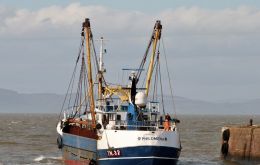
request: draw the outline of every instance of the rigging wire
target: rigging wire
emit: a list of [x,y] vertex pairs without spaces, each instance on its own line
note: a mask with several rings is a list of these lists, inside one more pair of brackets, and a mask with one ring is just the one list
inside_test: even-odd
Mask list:
[[[91,40],[93,48],[94,55],[96,66],[97,72],[99,70],[98,65],[99,67],[98,63],[98,60],[95,48],[93,37],[93,35],[92,35],[91,36]],[[92,34],[92,31],[91,33]]]
[[[98,64],[95,62],[97,62],[95,58],[97,57],[95,55],[93,49],[91,49],[91,61],[93,62],[90,62],[94,64],[94,68],[97,68],[92,70],[94,70],[95,80],[95,81],[93,82],[94,84],[97,79],[97,75],[99,74],[97,74],[99,71]],[[90,42],[91,46],[92,48],[93,46]]]
[[[156,78],[157,70],[158,69],[157,66],[159,61],[159,57],[157,58],[156,59],[154,63],[151,71],[153,74],[154,76],[155,74],[155,78]],[[157,53],[159,53],[159,50],[160,44],[159,44],[155,51],[157,50]],[[153,76],[151,77],[151,82],[153,82],[152,80]],[[156,73],[154,73],[154,68],[156,71]],[[156,55],[159,56],[159,54]],[[152,85],[151,83],[150,87]],[[155,92],[154,90],[153,93]],[[147,72],[148,72],[148,71],[147,70]],[[154,82],[154,83],[155,83],[156,82]]]
[[72,106],[76,108],[73,117],[75,117],[78,111],[78,109],[76,109],[81,107],[78,107],[79,103],[81,103],[82,95],[81,93],[82,89],[82,80],[84,76],[84,63],[85,65],[84,58],[84,53],[82,53],[82,63],[80,73],[78,84],[78,86],[76,96],[74,103],[74,106]]
[[157,100],[157,87],[158,73],[158,57],[156,61],[157,65],[156,63],[156,69],[154,70],[156,70],[155,74],[154,87],[153,92],[153,96],[152,100],[155,101],[155,96],[156,98],[156,102]]
[[[84,37],[81,37],[81,44],[79,48],[79,52],[76,60],[76,63],[73,70],[72,75],[70,79],[68,87],[66,93],[62,106],[60,112],[59,117],[59,121],[61,118],[61,114],[63,110],[68,96],[70,90],[71,88],[71,92],[72,91],[74,82],[75,78],[76,70],[77,70],[77,66],[82,50],[82,48],[84,44]],[[69,103],[70,105],[71,96],[72,94],[71,93],[73,92],[70,93]]]
[[171,84],[171,79],[169,71],[167,59],[166,54],[164,42],[163,37],[162,38],[163,52],[165,60],[166,67],[168,78],[169,84],[171,95],[172,102],[173,106],[174,114],[175,118],[177,118],[176,109],[174,98],[172,85]]
[[158,45],[157,58],[158,67],[159,77],[160,83],[161,97],[162,106],[163,112],[164,117],[165,115],[165,109],[164,100],[164,96],[162,84],[162,80],[161,76],[162,78],[160,63],[160,50],[159,52],[161,43],[160,41]]
[[[146,83],[146,79],[147,77],[144,76],[143,81],[141,87],[144,87],[144,84]],[[153,71],[156,65],[156,60],[155,63],[153,64],[152,71],[151,72],[153,73]],[[146,70],[146,74],[145,75],[147,75],[148,74],[148,69]],[[141,70],[144,70],[143,68]],[[152,79],[151,79],[151,82],[152,82]],[[139,76],[141,75],[141,73],[140,74]],[[140,68],[138,70],[140,70]],[[139,80],[140,77],[138,79]],[[145,57],[146,58],[146,57]],[[143,66],[144,67],[144,66]],[[148,67],[149,67],[149,66]],[[141,71],[140,72],[141,72]]]
[[65,105],[67,99],[71,84],[72,84],[73,81],[74,83],[76,68],[77,68],[77,64],[74,68],[74,70],[72,76],[70,80],[69,85],[67,89],[67,90],[64,101],[63,102],[61,110],[59,115],[59,119],[61,119],[61,114]]
[[[162,77],[161,79],[162,75],[161,74],[160,61],[158,60],[158,65],[159,69],[158,67],[159,73],[160,84],[161,92],[161,98],[162,102],[163,114],[165,117],[165,112],[164,101],[164,97],[162,83]],[[159,60],[159,54],[160,54],[158,51],[158,58]]]
[[[84,111],[85,111],[86,114],[88,106],[89,101],[89,97],[87,97],[88,89],[87,80],[85,76],[84,78],[84,88],[85,92],[83,93],[85,93],[84,97],[84,101],[86,102]],[[85,65],[85,70],[83,71],[85,71],[84,75],[87,75],[86,71],[86,67]]]
[[151,38],[149,42],[146,50],[140,65],[138,70],[137,74],[136,78],[137,76],[136,85],[138,82],[140,77],[146,61],[147,57],[148,54],[152,43],[154,39],[153,37],[154,35],[154,31],[151,36]]
[[[84,56],[84,44],[85,36],[82,36],[81,39],[81,44],[79,50],[78,58],[77,59],[77,63],[79,60],[81,55]],[[74,74],[74,76],[71,89],[70,94],[69,100],[68,103],[68,108],[69,110],[70,103],[73,96],[73,91],[75,78],[76,74]]]
[[160,42],[157,49],[156,59],[155,63],[153,67],[153,71],[155,67],[155,74],[154,72],[155,77],[154,84],[153,96],[153,100],[154,100],[154,96],[156,97],[156,101],[158,101],[158,94],[157,90],[158,84],[158,74],[160,74],[158,71],[159,67],[158,69],[159,63],[159,56],[160,52],[159,54]]
[[[146,78],[145,76],[144,76],[141,87],[143,88],[146,81],[145,77]],[[146,70],[146,74],[144,75],[147,75],[148,74],[148,70]]]
[[[158,86],[158,82],[156,81],[159,81],[161,94],[161,103],[163,111],[163,115],[165,115],[164,97],[163,89],[162,84],[162,80],[161,76],[162,78],[160,63],[160,42],[158,43],[157,54],[155,63],[156,67],[155,65],[153,69],[155,68],[156,70],[155,75],[155,80],[156,87]],[[157,88],[154,87],[154,94],[156,91],[156,99],[158,99],[158,95]],[[156,80],[156,79],[160,79],[158,80]]]
[[[91,60],[92,62],[91,63],[95,66],[91,67],[96,69],[93,69],[93,73],[94,73],[92,76],[94,81],[93,82],[92,86],[94,87],[96,85],[98,78],[98,74],[99,70],[98,66],[96,62],[98,62],[96,60],[95,51],[94,53],[93,49],[91,49]],[[95,91],[93,91],[94,95],[97,95],[97,91],[93,90]],[[91,43],[91,47],[94,47],[91,41],[90,45]]]

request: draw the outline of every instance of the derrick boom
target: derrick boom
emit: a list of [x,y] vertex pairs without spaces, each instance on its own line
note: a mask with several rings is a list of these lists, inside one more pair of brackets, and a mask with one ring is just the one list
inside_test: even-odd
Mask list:
[[[158,41],[159,41],[161,37],[161,33],[162,27],[161,22],[158,20],[157,20],[154,27],[153,34],[151,38],[151,42],[150,40],[147,50],[149,50],[149,49],[151,45],[152,44],[153,44],[152,53],[150,60],[149,66],[147,74],[146,82],[146,86],[145,86],[146,88],[145,93],[147,97],[149,93],[149,90],[151,82],[152,75],[153,71],[155,55]],[[147,54],[145,56],[145,60],[147,55]],[[148,53],[148,51],[146,51],[146,53]]]

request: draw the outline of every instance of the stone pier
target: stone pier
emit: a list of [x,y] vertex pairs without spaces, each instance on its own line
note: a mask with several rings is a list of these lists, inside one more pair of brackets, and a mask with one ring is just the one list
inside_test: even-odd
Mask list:
[[227,159],[233,158],[237,159],[248,160],[260,160],[260,126],[254,125],[250,124],[252,125],[244,126],[233,126],[223,127],[222,130],[222,141],[221,152],[223,157]]

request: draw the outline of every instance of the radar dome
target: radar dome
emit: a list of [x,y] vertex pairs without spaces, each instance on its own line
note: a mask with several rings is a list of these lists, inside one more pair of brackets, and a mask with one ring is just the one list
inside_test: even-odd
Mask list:
[[142,108],[146,106],[147,102],[147,98],[146,94],[142,92],[138,92],[135,97],[135,103],[138,107]]

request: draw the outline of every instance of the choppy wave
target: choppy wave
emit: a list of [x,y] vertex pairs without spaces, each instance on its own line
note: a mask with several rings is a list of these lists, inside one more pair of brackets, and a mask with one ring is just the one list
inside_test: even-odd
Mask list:
[[[0,114],[0,133],[1,131],[0,140],[0,165],[63,165],[63,161],[61,157],[61,153],[56,144],[57,135],[56,130],[57,115],[39,114],[41,115],[16,115]],[[181,136],[182,147],[183,147],[178,165],[245,165],[245,162],[237,162],[225,161],[220,158],[221,126],[228,125],[234,123],[240,123],[244,121],[248,121],[248,116],[179,116],[182,122],[179,124],[179,128]],[[254,118],[254,123],[260,123],[260,116]],[[259,163],[253,165],[260,165]]]
[[41,155],[39,156],[34,159],[34,162],[46,163],[50,163],[61,162],[62,161],[62,157],[54,157],[50,156],[48,157]]

